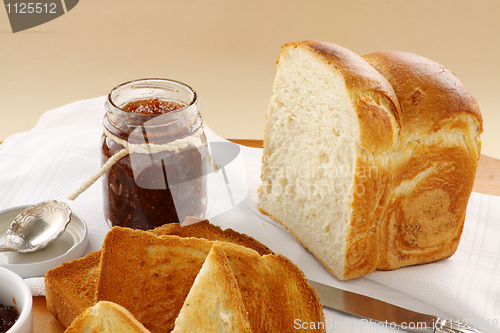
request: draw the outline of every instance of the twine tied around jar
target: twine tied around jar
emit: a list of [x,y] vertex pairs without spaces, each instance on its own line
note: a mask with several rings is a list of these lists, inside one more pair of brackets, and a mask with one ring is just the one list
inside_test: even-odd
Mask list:
[[179,149],[183,149],[191,145],[198,149],[201,155],[208,159],[210,161],[213,172],[217,172],[220,170],[220,166],[215,162],[212,156],[199,137],[204,133],[202,125],[199,129],[189,136],[164,144],[154,144],[148,143],[132,144],[125,140],[118,137],[110,132],[103,126],[103,132],[106,137],[125,147],[109,158],[107,162],[101,167],[101,169],[85,181],[73,192],[67,197],[70,200],[74,200],[94,183],[112,167],[116,163],[122,158],[132,153],[149,154],[157,153],[165,151],[173,151],[177,153]]

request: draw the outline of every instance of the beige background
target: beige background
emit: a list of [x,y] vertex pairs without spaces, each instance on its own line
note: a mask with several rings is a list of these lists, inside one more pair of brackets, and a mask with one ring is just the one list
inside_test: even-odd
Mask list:
[[496,101],[500,86],[500,0],[343,0],[317,1],[295,0],[224,1],[162,0],[132,1],[80,0],[79,4],[68,13],[50,22],[23,32],[12,34],[4,6],[0,8],[0,141],[17,132],[30,130],[44,111],[79,100],[105,95],[117,84],[133,79],[148,77],[163,77],[183,81],[196,89],[202,102],[202,113],[208,125],[219,135],[229,138],[262,139],[267,106],[275,73],[275,62],[283,43],[308,39],[315,39],[334,42],[361,54],[390,49],[409,51],[428,57],[448,67],[467,85],[479,102],[484,117],[483,153],[500,159],[500,115]]

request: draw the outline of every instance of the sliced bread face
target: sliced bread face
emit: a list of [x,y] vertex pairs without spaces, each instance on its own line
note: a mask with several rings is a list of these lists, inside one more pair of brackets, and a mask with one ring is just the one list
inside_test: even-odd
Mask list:
[[323,263],[332,274],[340,279],[348,279],[363,275],[375,269],[378,258],[378,233],[377,224],[382,213],[380,206],[384,206],[390,161],[388,156],[399,141],[400,110],[394,91],[386,79],[358,55],[337,45],[323,42],[309,41],[284,45],[277,64],[277,72],[267,116],[262,172],[262,186],[259,191],[260,210],[282,224]]
[[73,321],[71,325],[65,330],[65,333],[113,333],[117,332],[126,333],[151,333],[143,325],[136,320],[132,314],[120,305],[110,302],[98,302],[98,303],[87,309]]
[[252,333],[247,312],[236,280],[224,251],[219,244],[214,244],[211,249],[201,269],[196,278],[175,322],[175,326],[172,333],[197,332],[203,333],[204,332],[210,333],[214,332],[227,333]]

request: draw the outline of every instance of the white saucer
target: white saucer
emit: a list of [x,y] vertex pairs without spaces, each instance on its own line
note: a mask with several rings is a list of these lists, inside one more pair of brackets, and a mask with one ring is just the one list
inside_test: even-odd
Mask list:
[[[50,269],[58,266],[64,262],[72,260],[81,257],[87,247],[88,242],[87,235],[87,227],[84,221],[78,215],[73,212],[71,220],[62,236],[42,250],[32,253],[28,253],[24,254],[11,252],[0,252],[0,266],[9,269],[24,278],[33,277],[41,277]],[[10,225],[16,216],[30,205],[26,205],[7,209],[0,211],[0,245],[5,244],[5,235]]]

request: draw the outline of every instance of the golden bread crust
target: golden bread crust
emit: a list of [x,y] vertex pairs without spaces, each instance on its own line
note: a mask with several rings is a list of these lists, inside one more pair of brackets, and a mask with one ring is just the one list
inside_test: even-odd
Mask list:
[[468,113],[478,120],[481,133],[482,131],[482,116],[477,102],[468,89],[451,71],[438,63],[426,58],[409,52],[395,51],[383,51],[364,55],[363,58],[389,81],[394,88],[403,113],[404,133],[408,135],[426,135],[431,131],[436,131],[443,127],[443,123],[462,113]]
[[193,237],[202,238],[214,241],[224,241],[238,244],[257,251],[261,255],[274,253],[269,248],[253,238],[247,235],[239,233],[229,228],[224,230],[219,227],[212,224],[207,219],[193,224],[183,226],[178,223],[167,224],[149,231],[158,236],[163,235],[176,235],[180,237]]
[[392,157],[391,187],[386,214],[380,226],[380,261],[377,268],[386,270],[411,265],[432,262],[449,257],[454,253],[458,245],[463,227],[468,200],[471,194],[480,153],[480,134],[482,130],[482,117],[476,101],[462,82],[451,72],[438,63],[417,55],[406,52],[387,51],[369,54],[363,57],[393,85],[401,105],[403,121],[402,132],[403,141]]

